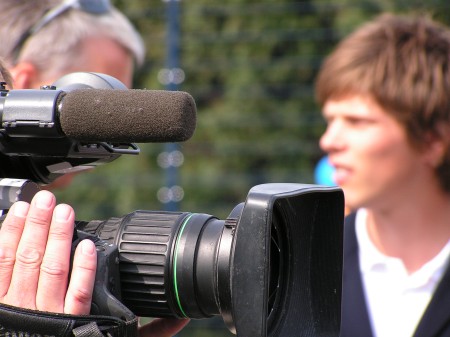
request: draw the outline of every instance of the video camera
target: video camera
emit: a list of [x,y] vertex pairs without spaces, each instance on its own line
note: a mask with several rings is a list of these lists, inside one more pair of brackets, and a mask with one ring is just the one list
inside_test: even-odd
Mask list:
[[[339,336],[340,318],[344,200],[340,188],[301,184],[276,183],[258,185],[250,189],[245,202],[238,204],[224,221],[208,214],[138,210],[124,216],[105,220],[77,221],[74,245],[83,238],[90,238],[96,243],[99,260],[91,313],[130,319],[134,316],[207,318],[220,315],[231,332],[243,337]],[[29,201],[38,189],[37,183],[46,184],[67,173],[79,171],[112,161],[123,154],[139,154],[139,148],[134,142],[172,142],[187,140],[195,130],[195,103],[189,94],[181,92],[127,90],[116,78],[96,73],[73,73],[63,77],[52,85],[38,90],[0,90],[0,178],[0,207],[6,210],[17,200]]]

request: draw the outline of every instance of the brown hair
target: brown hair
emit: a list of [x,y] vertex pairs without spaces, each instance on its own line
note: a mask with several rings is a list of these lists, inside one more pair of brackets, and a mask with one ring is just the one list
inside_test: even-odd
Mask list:
[[446,155],[437,172],[444,189],[450,192],[450,155],[448,145],[450,138],[450,29],[424,16],[398,16],[390,14],[385,14],[364,25],[341,42],[334,51],[325,61],[318,75],[316,85],[316,96],[319,103],[323,105],[326,100],[350,94],[367,94],[372,96],[376,102],[404,126],[411,144],[419,148],[425,148],[430,136],[439,137],[447,142]]

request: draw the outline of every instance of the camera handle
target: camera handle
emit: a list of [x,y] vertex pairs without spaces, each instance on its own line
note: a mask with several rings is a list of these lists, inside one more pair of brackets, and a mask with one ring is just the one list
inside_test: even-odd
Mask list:
[[97,236],[77,229],[75,228],[74,236],[72,244],[72,258],[76,247],[81,240],[85,239],[89,239],[94,242],[97,252],[97,268],[90,315],[91,318],[98,317],[105,319],[107,318],[120,328],[119,336],[136,337],[138,324],[137,316],[120,301],[121,295],[120,283],[118,247],[101,239]]

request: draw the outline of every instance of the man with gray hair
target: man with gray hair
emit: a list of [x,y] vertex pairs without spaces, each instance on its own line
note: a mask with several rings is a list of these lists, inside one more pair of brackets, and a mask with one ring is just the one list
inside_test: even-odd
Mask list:
[[141,37],[126,17],[110,4],[108,0],[39,0],[35,1],[21,0],[2,0],[0,15],[0,39],[2,43],[0,55],[5,61],[13,77],[15,89],[30,88],[37,88],[43,84],[50,84],[63,75],[77,71],[93,71],[108,74],[122,81],[126,86],[131,87],[132,77],[135,66],[139,66],[144,62],[145,48]]
[[[143,65],[145,54],[145,46],[140,35],[128,19],[107,0],[1,0],[0,21],[0,39],[2,46],[0,53],[13,77],[13,85],[15,89],[36,89],[44,85],[50,85],[64,75],[74,72],[95,72],[107,74],[116,78],[130,88],[135,68]],[[66,174],[44,188],[51,190],[66,187],[72,182],[74,174]]]

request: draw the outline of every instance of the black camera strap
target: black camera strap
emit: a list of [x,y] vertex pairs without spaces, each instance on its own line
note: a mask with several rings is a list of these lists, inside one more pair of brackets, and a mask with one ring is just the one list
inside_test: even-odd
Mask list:
[[95,321],[77,328],[73,329],[73,335],[76,337],[104,337],[104,336]]
[[117,317],[96,315],[75,315],[59,314],[20,308],[3,304],[0,304],[0,336],[31,336],[54,337],[106,337],[137,337],[137,318],[130,321],[125,321]]

